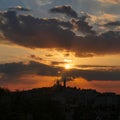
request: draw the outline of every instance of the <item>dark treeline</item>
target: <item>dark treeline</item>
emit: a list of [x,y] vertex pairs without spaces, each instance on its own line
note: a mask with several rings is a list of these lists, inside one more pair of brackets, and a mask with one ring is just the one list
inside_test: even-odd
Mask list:
[[74,88],[66,88],[60,87],[58,88],[52,87],[50,88],[44,88],[34,89],[26,91],[20,91],[10,92],[8,89],[0,88],[0,120],[120,120],[120,96],[113,93],[99,93],[94,90],[82,90]]

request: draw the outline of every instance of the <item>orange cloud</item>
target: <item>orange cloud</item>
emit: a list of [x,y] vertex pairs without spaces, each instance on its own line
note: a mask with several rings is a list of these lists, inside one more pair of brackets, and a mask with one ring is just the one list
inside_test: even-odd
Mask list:
[[86,79],[82,78],[78,78],[73,81],[69,81],[67,84],[67,86],[75,87],[83,89],[93,89],[98,91],[99,92],[114,92],[118,94],[120,94],[120,88],[119,90],[120,82],[120,81],[106,81],[108,82],[104,81],[95,81],[97,80],[91,81],[87,81]]
[[104,24],[108,22],[112,22],[117,20],[117,18],[118,20],[120,16],[118,15],[111,14],[105,13],[101,13],[101,15],[96,15],[98,16],[92,15],[90,15],[90,18],[92,19],[90,19],[92,23],[95,23]]
[[93,88],[93,86],[90,82],[83,78],[76,78],[75,80],[71,81],[70,80],[67,84],[67,86],[81,88],[82,89],[86,89]]
[[119,4],[120,2],[120,0],[98,0],[101,2],[114,4]]
[[16,90],[24,90],[36,88],[49,87],[53,86],[53,85],[55,81],[56,77],[45,76],[33,75],[25,75],[21,77],[17,80],[22,82],[10,83],[10,82],[3,85],[1,86],[7,88],[13,91]]
[[98,90],[96,91],[105,92],[114,92],[120,94],[120,87],[119,89],[120,85],[120,81],[109,81],[105,82],[107,81],[101,81],[103,82],[99,81],[93,80],[95,81],[90,81],[90,83],[95,87],[93,88]]
[[[33,74],[35,75],[25,75],[19,78],[18,81],[22,81],[23,82],[10,83],[10,82],[5,84],[0,87],[3,87],[8,88],[13,91],[17,89],[22,90],[32,89],[35,88],[50,87],[54,85],[56,78],[56,77],[45,76],[41,76],[37,75]],[[120,82],[120,81],[96,81],[98,80],[89,81],[83,78],[76,78],[76,79],[72,81],[68,81],[67,84],[67,86],[80,88],[83,89],[93,89],[98,91],[99,92],[114,92],[120,94],[120,88],[119,90]]]

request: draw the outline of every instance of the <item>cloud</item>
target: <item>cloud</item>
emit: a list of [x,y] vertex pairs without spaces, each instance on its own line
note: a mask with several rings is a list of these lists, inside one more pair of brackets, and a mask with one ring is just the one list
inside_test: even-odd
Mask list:
[[105,29],[110,29],[116,31],[120,31],[120,21],[112,21],[114,22],[109,22],[103,25],[103,27],[107,28]]
[[53,55],[51,54],[47,54],[44,56],[49,57],[53,57]]
[[104,3],[105,3],[118,4],[120,3],[120,0],[97,0]]
[[78,53],[79,52],[79,54],[88,56],[100,55],[113,54],[119,54],[120,52],[119,45],[118,45],[120,42],[119,37],[120,39],[120,33],[118,32],[109,31],[107,32],[102,34],[98,36],[87,36],[83,38],[78,37],[77,39],[79,39],[75,41],[79,42],[75,44],[74,48],[78,48],[75,50],[78,50],[78,52],[75,53]]
[[1,64],[0,67],[0,72],[2,72],[6,74],[16,75],[20,74],[18,75],[24,74],[22,75],[27,74],[39,74],[45,76],[43,75],[50,76],[55,76],[57,75],[57,71],[61,68],[58,68],[47,65],[37,62],[31,61],[27,62],[29,63],[24,62],[12,63]]
[[72,19],[71,21],[74,27],[74,29],[79,31],[85,34],[86,35],[92,35],[90,34],[94,35],[97,33],[93,30],[91,29],[94,28],[87,23],[89,22],[84,21],[86,20],[81,18],[78,20]]
[[[120,30],[119,25],[119,20],[120,16],[119,15],[104,13],[101,14],[96,16],[94,15],[89,14],[90,18],[88,18],[93,27],[97,32],[99,34],[109,31],[119,31]],[[116,23],[116,27],[115,25]]]
[[14,63],[16,62],[11,63],[1,64],[0,65],[0,82],[1,84],[8,83],[21,82],[19,81],[21,77],[28,75],[33,75],[48,76],[57,76],[59,70],[60,70],[62,69],[58,67],[58,68],[47,65],[40,63],[32,61],[27,62],[29,63],[23,62]]
[[[104,67],[103,69],[81,70],[83,69],[73,69],[66,71],[63,70],[63,68],[50,66],[48,65],[43,64],[38,62],[30,61],[28,62],[19,62],[15,63],[15,62],[12,63],[0,64],[0,84],[3,85],[9,83],[21,83],[25,84],[27,83],[31,84],[35,82],[33,78],[28,77],[27,80],[28,81],[24,80],[24,76],[47,76],[51,76],[53,77],[58,76],[58,71],[61,71],[61,75],[65,77],[66,75],[69,78],[77,78],[81,77],[89,81],[94,80],[103,81],[101,80],[110,81],[119,81],[120,79],[120,68],[110,69],[105,69],[109,67],[105,66]],[[68,81],[70,80],[72,79],[68,79]]]
[[70,53],[66,53],[65,52],[64,57],[66,57],[70,56]]
[[51,64],[51,65],[55,66],[54,65],[66,64],[68,62],[62,62],[52,61]]
[[38,5],[42,6],[43,5],[47,5],[52,3],[52,0],[43,0],[45,1],[41,0],[35,0]]
[[101,25],[105,24],[109,22],[113,22],[117,20],[119,20],[120,16],[118,15],[105,13],[102,13],[99,15],[100,14],[96,15],[89,14],[90,19],[88,20],[95,24],[97,24]]
[[71,75],[76,78],[81,77],[89,81],[95,80],[98,81],[96,80],[100,81],[98,80],[103,81],[119,81],[120,79],[120,75],[119,77],[120,72],[120,68],[119,70],[75,70],[69,71],[69,73],[64,74],[67,76],[71,76]]
[[75,11],[71,8],[72,7],[68,5],[65,5],[61,6],[57,6],[53,8],[50,9],[50,12],[53,13],[62,13],[74,18],[77,18],[78,16],[76,12],[77,11]]
[[30,59],[31,57],[32,59],[41,61],[44,60],[40,57],[35,55],[30,55]]
[[[75,52],[76,55],[82,57],[91,57],[97,55],[119,54],[120,54],[120,32],[113,31],[109,31],[99,35],[96,35],[91,26],[89,26],[88,22],[82,20],[82,21],[78,19],[78,20],[67,21],[63,21],[59,19],[47,19],[49,18],[43,19],[39,19],[29,15],[28,16],[20,15],[16,15],[16,11],[6,11],[8,12],[4,12],[0,13],[0,18],[1,20],[0,25],[0,29],[2,33],[6,38],[6,39],[15,44],[30,48],[52,48],[70,51]],[[86,36],[78,36],[72,31],[75,26],[80,30],[78,31],[84,32]]]
[[14,6],[16,7],[11,7],[7,9],[9,10],[16,11],[14,10],[23,11],[30,11],[30,9],[29,8],[25,8],[21,6]]
[[81,69],[85,69],[94,70],[92,69],[99,70],[115,70],[118,69],[116,70],[120,69],[120,66],[112,66],[98,65],[76,65],[77,68]]
[[116,26],[114,27],[119,26],[120,26],[120,21],[113,21],[115,22],[110,22],[103,25],[107,27],[114,26]]
[[16,12],[12,11],[8,11],[8,12],[2,14],[3,21],[5,21],[0,24],[0,28],[4,34],[6,38],[10,40],[11,42],[24,46],[32,48],[53,48],[56,46],[57,46],[62,48],[63,46],[66,47],[68,46],[69,48],[70,44],[71,44],[69,40],[73,38],[75,34],[67,29],[62,29],[61,26],[62,26],[66,28],[72,27],[70,26],[72,25],[68,22],[62,22],[56,19],[38,19],[31,16],[22,16],[22,15],[18,17],[16,16]]

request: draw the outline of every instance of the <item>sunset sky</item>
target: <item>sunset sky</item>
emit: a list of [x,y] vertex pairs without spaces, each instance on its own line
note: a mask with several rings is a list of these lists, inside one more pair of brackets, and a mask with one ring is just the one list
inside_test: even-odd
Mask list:
[[120,0],[0,0],[0,87],[6,87],[12,90],[19,89],[27,89],[52,86],[56,80],[62,75],[70,76],[74,78],[74,79],[68,81],[67,85],[84,89],[95,89],[101,92],[111,92],[120,93],[120,26]]

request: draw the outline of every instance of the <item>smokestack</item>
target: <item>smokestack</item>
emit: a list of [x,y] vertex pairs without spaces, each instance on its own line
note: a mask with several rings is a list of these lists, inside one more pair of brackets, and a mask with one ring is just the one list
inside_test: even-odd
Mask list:
[[63,87],[66,88],[66,78],[64,78],[63,81]]

